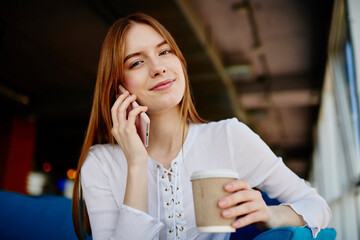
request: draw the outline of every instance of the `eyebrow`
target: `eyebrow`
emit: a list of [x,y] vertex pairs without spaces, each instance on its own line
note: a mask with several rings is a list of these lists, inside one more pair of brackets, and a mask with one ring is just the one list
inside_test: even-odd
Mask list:
[[[135,52],[137,53],[133,53],[128,55],[124,58],[124,63],[129,59],[135,56],[137,56],[141,54],[141,52]],[[162,46],[163,45],[168,44],[166,40],[165,40],[160,43],[156,45],[156,48],[158,48]]]

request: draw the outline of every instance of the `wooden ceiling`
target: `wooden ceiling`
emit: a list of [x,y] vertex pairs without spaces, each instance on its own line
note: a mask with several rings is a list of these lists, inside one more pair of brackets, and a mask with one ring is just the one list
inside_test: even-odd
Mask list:
[[89,116],[100,48],[108,28],[116,19],[134,12],[144,12],[150,14],[166,26],[176,39],[188,63],[188,70],[196,105],[200,114],[206,119],[215,120],[236,116],[245,122],[264,139],[276,153],[284,157],[285,162],[302,176],[306,177],[312,150],[312,133],[317,114],[326,58],[328,32],[332,9],[332,1],[240,0],[152,0],[119,1],[109,0],[21,1],[4,2],[0,11],[0,91],[1,109],[9,119],[14,116],[30,117],[38,124],[38,137],[35,169],[45,161],[51,161],[61,169],[75,167]]

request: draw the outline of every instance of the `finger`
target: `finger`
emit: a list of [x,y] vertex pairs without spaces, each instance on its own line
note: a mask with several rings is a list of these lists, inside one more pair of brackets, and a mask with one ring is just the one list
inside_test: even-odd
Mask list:
[[260,202],[252,201],[250,202],[246,202],[241,204],[234,207],[228,208],[224,210],[221,211],[221,216],[225,218],[231,218],[249,214],[250,213],[260,210],[263,207],[261,203]]
[[218,206],[221,208],[227,208],[244,202],[251,201],[257,199],[262,199],[261,194],[260,192],[252,189],[248,190],[241,190],[229,195],[222,198],[218,201]]
[[119,122],[125,122],[127,119],[127,110],[132,102],[136,100],[136,95],[129,95],[121,104],[118,109],[118,111],[117,113]]
[[238,180],[231,181],[224,185],[224,190],[228,192],[234,192],[245,189],[251,189],[248,183],[245,179],[236,179]]
[[148,108],[147,106],[139,106],[135,108],[129,112],[128,117],[128,125],[132,126],[135,125],[135,122],[138,115],[142,112],[146,112]]
[[118,108],[120,105],[129,94],[129,93],[127,90],[126,92],[122,94],[118,97],[117,98],[113,105],[111,109],[111,114],[113,125],[113,126],[117,126],[118,124]]
[[263,211],[257,211],[241,217],[233,222],[232,225],[235,228],[240,228],[254,223],[261,222],[266,222],[266,220],[268,216],[266,215],[267,213]]

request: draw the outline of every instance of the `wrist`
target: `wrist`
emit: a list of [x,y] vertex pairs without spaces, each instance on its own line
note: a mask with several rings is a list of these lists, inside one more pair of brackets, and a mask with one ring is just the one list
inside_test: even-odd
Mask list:
[[269,207],[270,216],[268,222],[265,223],[266,227],[267,228],[271,229],[276,228],[282,226],[283,226],[283,218],[281,208],[280,206],[269,206],[268,209]]
[[144,167],[147,168],[147,161],[148,157],[142,156],[133,156],[131,157],[126,157],[128,166],[128,169],[132,168],[136,169],[140,168],[140,169]]
[[139,163],[134,163],[134,162],[128,165],[128,170],[126,187],[124,199],[124,204],[128,206],[139,210],[148,213],[148,195],[147,172],[147,164]]
[[269,222],[265,223],[267,227],[272,228],[282,227],[289,226],[302,226],[306,225],[305,221],[304,221],[302,216],[298,215],[289,205],[282,205],[278,206],[269,206],[270,215]]
[[147,162],[143,162],[139,161],[138,162],[132,161],[130,162],[129,160],[128,165],[128,171],[129,173],[133,172],[137,173],[145,171],[146,173],[147,171]]

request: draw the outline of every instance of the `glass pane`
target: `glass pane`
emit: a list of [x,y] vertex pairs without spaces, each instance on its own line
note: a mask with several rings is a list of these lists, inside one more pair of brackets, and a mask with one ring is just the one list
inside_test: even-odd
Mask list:
[[347,41],[345,48],[346,59],[347,79],[348,93],[351,109],[351,119],[355,134],[356,147],[360,150],[360,133],[359,112],[358,99],[357,92],[357,88],[355,78],[355,73],[353,57],[353,52],[352,47],[349,41]]

